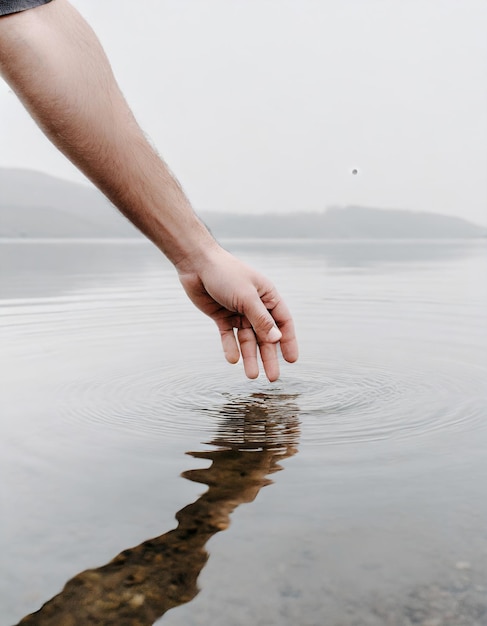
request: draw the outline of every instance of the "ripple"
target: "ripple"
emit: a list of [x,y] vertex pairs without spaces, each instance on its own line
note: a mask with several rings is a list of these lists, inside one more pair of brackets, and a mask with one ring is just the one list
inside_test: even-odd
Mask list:
[[296,364],[286,370],[282,380],[272,384],[263,379],[247,382],[241,369],[194,361],[186,368],[160,367],[85,381],[62,389],[63,411],[68,418],[88,424],[103,424],[142,435],[160,436],[187,440],[196,436],[210,443],[248,448],[298,444],[300,422],[303,430],[301,442],[317,445],[341,444],[416,437],[439,430],[457,432],[478,428],[485,420],[486,393],[484,389],[485,369],[462,363],[438,363],[422,358],[421,367],[399,362],[388,363],[332,361]]
[[427,363],[423,358],[421,368],[413,370],[409,367],[368,363],[340,363],[340,369],[307,371],[305,376],[298,384],[302,389],[300,393],[300,417],[307,427],[307,438],[319,444],[332,444],[416,437],[436,431],[456,431],[471,430],[481,425],[485,419],[485,392],[481,392],[487,371],[472,366],[468,372],[463,364],[460,372],[453,369],[446,371],[440,370],[437,363]]
[[[292,422],[294,426],[299,409],[294,403],[294,395],[281,392],[278,386],[259,381],[247,381],[240,369],[210,367],[208,363],[191,363],[191,370],[160,367],[134,373],[117,375],[110,378],[88,380],[67,386],[61,389],[63,412],[69,419],[95,424],[106,424],[136,433],[156,434],[186,439],[197,432],[200,437],[219,440],[223,444],[259,447],[269,442],[269,432],[280,433],[281,440]],[[69,398],[76,398],[75,405]]]

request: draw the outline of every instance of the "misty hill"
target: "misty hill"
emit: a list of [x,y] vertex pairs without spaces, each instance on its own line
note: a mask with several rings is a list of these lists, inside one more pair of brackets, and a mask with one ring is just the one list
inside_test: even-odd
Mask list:
[[99,191],[92,187],[63,180],[38,172],[29,170],[0,168],[0,237],[128,237],[139,236],[138,232],[108,201]]
[[[141,237],[138,232],[95,188],[66,181],[38,172],[28,170],[0,168],[0,237]],[[202,212],[201,217],[217,238],[231,237],[296,238],[463,238],[487,236],[487,230],[460,218],[401,210],[388,210],[349,206],[331,208],[321,213],[304,212],[281,215],[270,214],[256,215],[236,215],[213,212]]]
[[416,212],[405,210],[367,208],[358,206],[332,207],[321,213],[302,212],[283,215],[232,215],[217,213],[208,213],[202,216],[210,229],[217,237],[308,238],[335,238],[340,239],[361,238],[365,239],[386,238],[467,238],[487,236],[487,229],[460,218],[424,212]]

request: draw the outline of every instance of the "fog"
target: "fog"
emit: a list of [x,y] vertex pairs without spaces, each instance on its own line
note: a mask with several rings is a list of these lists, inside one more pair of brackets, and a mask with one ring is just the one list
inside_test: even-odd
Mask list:
[[[310,0],[147,0],[134,12],[134,5],[124,0],[74,0],[75,4],[96,30],[112,62],[118,80],[141,125],[178,176],[196,209],[243,213],[319,211],[328,206],[354,204],[456,215],[487,225],[487,5],[484,1],[428,0],[397,1]],[[0,129],[0,166],[32,168],[79,182],[84,179],[45,139],[3,82],[0,86],[0,111],[4,122]]]

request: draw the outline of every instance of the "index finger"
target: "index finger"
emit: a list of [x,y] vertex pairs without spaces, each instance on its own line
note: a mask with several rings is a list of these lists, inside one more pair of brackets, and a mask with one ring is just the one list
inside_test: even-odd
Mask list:
[[[290,312],[285,302],[277,294],[277,298],[273,298],[274,307],[268,309],[281,333],[280,345],[282,354],[285,360],[290,363],[297,361],[299,352],[293,320]],[[262,301],[266,304],[265,299]]]

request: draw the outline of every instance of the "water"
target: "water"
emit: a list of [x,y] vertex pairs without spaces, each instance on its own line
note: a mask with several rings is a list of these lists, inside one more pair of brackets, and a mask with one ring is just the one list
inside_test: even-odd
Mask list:
[[[64,584],[85,569],[99,568],[128,548],[116,564],[75,578],[69,589],[76,589],[77,623],[88,622],[89,610],[104,624],[150,623],[168,609],[160,621],[170,625],[233,624],[452,626],[487,625],[487,502],[484,484],[487,468],[487,241],[418,242],[228,241],[225,246],[272,277],[294,312],[301,350],[300,362],[283,366],[279,382],[246,381],[241,367],[224,363],[216,328],[187,301],[170,265],[149,244],[136,242],[4,242],[0,243],[1,280],[0,331],[2,335],[1,428],[2,498],[0,624],[14,624],[60,592]],[[25,623],[64,624],[60,616],[74,614],[65,595],[57,599],[52,622],[40,617]]]

